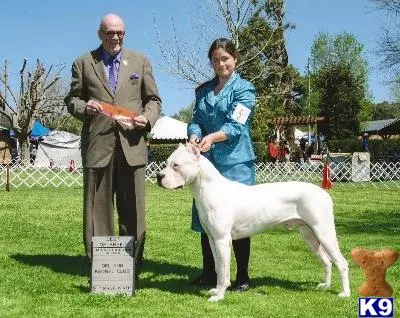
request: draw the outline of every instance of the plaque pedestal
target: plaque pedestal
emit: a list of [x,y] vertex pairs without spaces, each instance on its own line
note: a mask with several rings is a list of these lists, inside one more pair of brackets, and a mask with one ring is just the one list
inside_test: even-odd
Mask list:
[[135,246],[133,237],[127,236],[115,237],[117,236],[96,236],[92,238],[92,253],[91,284],[90,284],[92,293],[115,294],[135,295],[135,269],[134,250]]

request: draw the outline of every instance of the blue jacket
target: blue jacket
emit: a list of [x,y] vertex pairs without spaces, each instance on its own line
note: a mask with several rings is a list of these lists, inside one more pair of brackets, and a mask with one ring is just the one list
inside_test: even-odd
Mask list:
[[[215,78],[201,85],[196,91],[196,101],[194,110],[193,119],[188,126],[188,136],[196,135],[200,138],[217,131],[222,131],[227,135],[228,140],[213,144],[210,153],[217,164],[228,165],[232,165],[249,161],[255,160],[255,156],[250,135],[251,119],[254,110],[255,102],[255,87],[249,82],[241,78],[240,75],[235,73],[232,76],[221,91],[215,97],[214,92],[217,78]],[[247,121],[243,120],[247,115]]]

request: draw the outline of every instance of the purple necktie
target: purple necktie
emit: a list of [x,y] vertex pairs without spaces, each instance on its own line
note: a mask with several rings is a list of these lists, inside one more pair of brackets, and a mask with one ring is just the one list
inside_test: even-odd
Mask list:
[[115,93],[117,81],[117,64],[116,66],[117,59],[114,57],[113,56],[110,60],[109,67],[109,84],[113,91]]

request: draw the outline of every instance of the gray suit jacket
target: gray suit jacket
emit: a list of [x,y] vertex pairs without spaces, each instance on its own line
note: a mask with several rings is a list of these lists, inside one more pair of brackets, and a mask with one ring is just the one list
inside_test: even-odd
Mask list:
[[[102,57],[102,47],[99,48],[76,59],[73,63],[71,88],[65,99],[68,111],[75,117],[83,121],[81,140],[81,149],[83,166],[87,168],[105,167],[109,162],[115,147],[116,138],[115,131],[118,131],[123,151],[129,165],[134,166],[147,164],[147,148],[144,138],[146,134],[156,121],[161,111],[161,100],[153,77],[150,63],[141,53],[130,51],[123,48],[121,52],[121,61],[119,71],[119,76],[116,90],[114,94],[108,83],[108,79]],[[150,127],[146,129],[132,129],[122,126],[115,121],[101,114],[91,117],[85,115],[86,103],[89,99],[101,101],[121,106],[144,116],[149,120]]]

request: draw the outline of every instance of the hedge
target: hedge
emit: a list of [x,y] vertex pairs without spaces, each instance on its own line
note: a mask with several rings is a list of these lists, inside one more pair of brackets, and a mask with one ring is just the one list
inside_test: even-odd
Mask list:
[[[387,139],[383,140],[379,139],[369,139],[369,148],[371,155],[371,162],[384,161],[388,162],[393,161],[400,160],[400,138],[396,139]],[[361,139],[348,139],[346,140],[333,140],[328,142],[328,148],[330,152],[347,152],[349,153],[361,151]],[[167,159],[173,151],[177,149],[178,143],[152,144],[151,142],[150,147],[153,161],[160,162],[167,160]],[[256,162],[266,162],[266,142],[253,142],[254,150],[257,158]]]
[[[371,155],[371,161],[374,162],[383,161],[390,162],[400,160],[400,138],[395,139],[369,139],[368,147]],[[361,139],[347,139],[345,140],[333,140],[328,142],[328,148],[330,152],[349,152],[349,153],[361,151]]]
[[[177,149],[178,145],[178,143],[162,144],[154,144],[150,143],[150,147],[149,148],[151,152],[152,158],[153,161],[158,162],[166,161],[167,159],[173,151]],[[266,152],[265,143],[263,142],[254,142],[254,149],[257,157],[257,161],[260,161],[265,162],[266,156]]]

